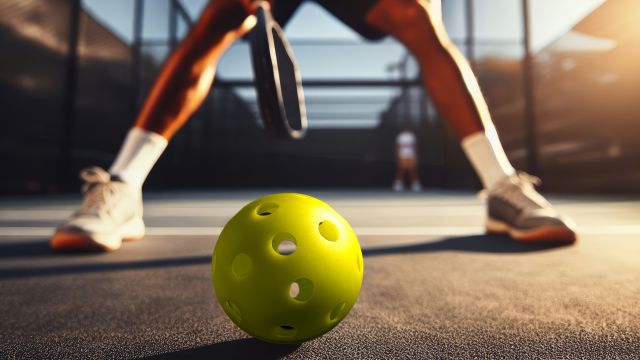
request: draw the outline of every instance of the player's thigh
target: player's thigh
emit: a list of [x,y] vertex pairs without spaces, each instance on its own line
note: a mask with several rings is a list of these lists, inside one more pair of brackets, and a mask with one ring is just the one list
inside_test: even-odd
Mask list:
[[415,167],[415,159],[413,158],[402,158],[400,162],[400,166],[404,169],[408,170],[414,167]]
[[366,16],[366,22],[371,26],[389,34],[393,35],[401,41],[405,40],[409,41],[421,39],[423,41],[432,36],[427,36],[436,32],[437,29],[444,31],[441,12],[441,0],[378,0]]
[[366,16],[371,9],[376,6],[380,0],[314,0],[341,21],[367,39],[376,40],[384,37],[387,33],[370,25],[366,20]]

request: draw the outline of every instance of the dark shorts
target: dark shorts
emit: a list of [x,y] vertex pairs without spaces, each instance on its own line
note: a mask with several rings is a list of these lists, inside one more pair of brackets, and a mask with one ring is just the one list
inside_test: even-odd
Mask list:
[[[376,40],[385,36],[386,34],[368,25],[364,19],[366,15],[379,0],[313,0],[323,7],[329,12],[364,37],[372,40]],[[274,0],[274,4],[272,13],[274,18],[278,23],[283,28],[303,0]],[[317,30],[322,31],[322,29]]]

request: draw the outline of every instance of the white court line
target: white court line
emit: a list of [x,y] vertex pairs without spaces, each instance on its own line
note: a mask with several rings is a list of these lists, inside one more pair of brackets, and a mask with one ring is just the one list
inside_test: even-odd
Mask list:
[[[482,233],[485,229],[481,227],[357,227],[353,229],[357,235],[462,235],[468,235]],[[219,235],[223,228],[221,227],[146,227],[146,235],[170,235],[174,236],[185,235]],[[0,236],[44,236],[53,234],[56,228],[50,227],[0,227]]]
[[[474,216],[483,216],[485,209],[481,206],[469,206],[427,207],[387,206],[383,208],[360,207],[356,209],[350,208],[339,211],[342,214],[357,213],[360,215],[366,214],[381,215],[391,214],[404,211],[412,216],[451,216],[455,217]],[[221,207],[193,208],[163,207],[161,208],[152,207],[144,209],[144,218],[158,217],[233,217],[242,207]],[[73,210],[0,210],[0,220],[5,221],[32,221],[63,220],[72,214]]]
[[[435,206],[398,206],[390,205],[366,207],[367,206],[343,207],[337,205],[338,212],[347,217],[351,214],[362,216],[368,215],[374,216],[400,213],[415,217],[425,216],[434,217],[476,217],[484,218],[486,210],[484,205]],[[195,208],[191,207],[155,207],[151,206],[144,209],[144,215],[146,219],[154,217],[233,217],[242,207],[240,206],[227,206]],[[72,214],[74,210],[0,210],[0,221],[61,221]],[[566,209],[571,208],[571,213],[580,214],[595,214],[603,212],[602,207],[574,207],[562,205]],[[630,213],[630,207],[610,207],[605,210],[609,214]]]
[[69,216],[73,213],[73,210],[0,210],[0,220],[62,220]]
[[640,234],[640,225],[616,225],[612,226],[589,226],[579,227],[578,233],[588,235],[616,234]]
[[[484,227],[355,227],[354,230],[357,235],[385,235],[389,236],[396,235],[453,236],[483,234],[485,230]],[[169,235],[173,236],[188,235],[219,235],[223,228],[221,227],[149,227],[145,230],[147,235]],[[618,226],[585,226],[579,228],[578,233],[584,235],[636,235],[640,234],[640,225],[622,225]],[[55,228],[51,227],[0,227],[0,236],[48,236],[54,233]]]
[[51,227],[0,227],[0,236],[48,236],[52,235],[55,228]]

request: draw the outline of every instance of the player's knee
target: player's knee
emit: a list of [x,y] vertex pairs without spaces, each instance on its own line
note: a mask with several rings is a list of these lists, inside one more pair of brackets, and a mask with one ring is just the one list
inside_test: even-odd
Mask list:
[[[219,1],[211,1],[204,10],[196,27],[201,29],[203,33],[212,34],[216,34],[220,32],[236,30],[241,25],[248,15],[256,11],[252,8],[250,0],[221,0]],[[213,36],[208,37],[213,39]]]

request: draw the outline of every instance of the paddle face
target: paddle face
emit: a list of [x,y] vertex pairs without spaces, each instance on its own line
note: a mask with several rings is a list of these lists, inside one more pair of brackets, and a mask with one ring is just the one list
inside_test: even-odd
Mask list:
[[256,14],[257,23],[250,33],[249,37],[251,45],[252,60],[259,107],[262,120],[265,126],[276,138],[284,140],[291,139],[300,139],[306,134],[307,122],[303,91],[298,66],[290,46],[278,24],[273,19],[269,10],[259,6]]

